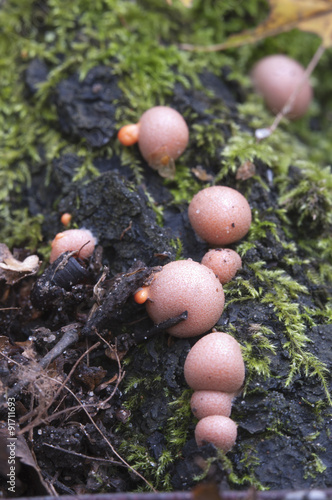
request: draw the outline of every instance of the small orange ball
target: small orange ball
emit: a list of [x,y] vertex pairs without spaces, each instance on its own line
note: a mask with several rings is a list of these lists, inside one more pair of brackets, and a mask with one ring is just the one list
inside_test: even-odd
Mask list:
[[129,124],[124,126],[119,130],[118,134],[118,138],[121,143],[125,146],[130,146],[138,142],[139,134],[139,124]]
[[64,213],[61,217],[61,222],[64,226],[68,226],[72,218],[72,215],[68,213]]
[[147,287],[142,287],[137,290],[134,295],[134,299],[136,303],[141,304],[145,303],[147,300],[149,296],[149,287],[145,286]]

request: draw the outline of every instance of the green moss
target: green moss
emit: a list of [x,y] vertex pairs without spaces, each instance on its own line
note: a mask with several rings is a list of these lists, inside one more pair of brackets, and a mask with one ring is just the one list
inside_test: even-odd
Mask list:
[[183,246],[182,242],[180,238],[175,239],[177,240],[171,240],[171,243],[172,247],[176,249],[176,255],[175,260],[179,260],[183,259]]
[[[320,380],[329,402],[331,398],[327,382],[328,368],[314,355],[309,351],[310,340],[306,333],[308,325],[316,326],[315,316],[329,316],[330,309],[327,305],[325,309],[307,308],[301,308],[298,302],[299,296],[309,294],[306,286],[296,281],[282,268],[268,269],[264,261],[257,261],[247,266],[254,273],[251,280],[239,278],[225,287],[227,299],[226,307],[235,302],[248,301],[253,301],[268,305],[272,310],[282,325],[287,339],[283,344],[283,348],[289,352],[291,358],[288,377],[285,382],[286,386],[291,383],[295,374],[303,371],[308,376],[317,376]],[[310,260],[299,259],[296,246],[281,240],[278,234],[276,223],[266,220],[254,211],[254,218],[247,241],[240,244],[237,249],[241,256],[245,257],[246,252],[253,249],[259,241],[263,241],[267,236],[267,230],[275,239],[276,245],[281,242],[286,252],[280,263],[282,265],[283,261],[289,265],[309,264]],[[248,384],[259,372],[265,377],[269,376],[269,360],[266,356],[259,359],[254,356],[257,338],[262,341],[264,349],[270,350],[270,355],[275,351],[269,340],[258,335],[245,344],[245,358],[247,363],[249,375],[247,380]],[[325,262],[323,269],[326,269],[327,277],[330,278],[331,265]],[[321,273],[316,276],[317,282],[322,283],[322,268]]]
[[259,462],[255,452],[251,446],[246,449],[244,449],[243,454],[242,462],[244,466],[244,470],[241,475],[237,474],[234,470],[232,461],[221,452],[219,450],[218,458],[223,464],[225,470],[227,470],[228,474],[229,481],[235,486],[245,486],[247,487],[252,486],[259,490],[266,490],[267,488],[262,485],[260,481],[255,477],[255,471],[254,473],[255,466],[257,466]]
[[257,143],[252,135],[248,133],[244,133],[239,130],[238,126],[233,126],[233,136],[231,137],[223,151],[224,163],[217,178],[218,181],[223,179],[229,172],[234,174],[239,166],[246,161],[255,161],[253,160],[258,159],[269,165],[271,165],[277,161],[277,156],[275,151],[268,143],[260,142],[262,143]]
[[199,182],[194,179],[192,174],[189,170],[187,166],[183,165],[182,163],[178,163],[174,180],[165,180],[165,185],[168,186],[171,193],[173,197],[173,201],[176,205],[185,201],[189,202],[192,198],[201,188]]
[[[286,387],[291,383],[295,374],[303,370],[306,376],[317,376],[325,390],[327,398],[331,404],[331,398],[327,383],[328,367],[307,349],[310,340],[306,334],[307,328],[307,315],[301,313],[298,303],[294,301],[299,293],[306,293],[306,289],[288,276],[283,270],[262,271],[263,262],[251,265],[255,270],[256,277],[265,285],[256,289],[246,280],[237,280],[236,290],[227,288],[227,292],[233,292],[236,296],[227,301],[228,306],[234,302],[255,299],[270,306],[283,326],[285,334],[288,340],[283,344],[283,348],[289,351],[290,357],[289,373],[285,383]],[[244,355],[248,370],[247,384],[258,375],[266,377],[270,375],[269,368],[269,358],[265,356],[256,357],[256,350],[266,350],[273,354],[275,348],[266,337],[256,333],[245,346]],[[274,291],[264,292],[266,285]]]
[[202,164],[206,164],[206,158],[209,157],[212,159],[218,159],[218,150],[220,155],[220,148],[224,145],[225,141],[224,133],[221,127],[225,122],[225,119],[215,119],[210,123],[193,123],[192,129],[190,132],[190,138],[191,144],[197,151],[196,161],[198,165]]
[[28,211],[25,207],[24,209],[16,210],[6,216],[6,224],[0,230],[0,241],[6,242],[6,245],[10,248],[17,245],[27,248],[31,253],[36,252],[37,248],[39,249],[40,243],[42,239],[41,225],[43,221],[43,215],[29,216]]
[[327,468],[323,463],[322,461],[316,453],[311,453],[311,458],[306,464],[305,472],[304,477],[306,479],[309,477],[314,478],[319,474],[323,473],[326,469]]
[[187,440],[189,425],[190,421],[192,421],[192,415],[190,407],[190,399],[192,391],[189,389],[183,391],[180,397],[170,403],[170,408],[173,415],[168,420],[166,428],[166,440],[171,446],[173,454],[173,457],[180,455],[184,444]]
[[295,213],[297,227],[306,232],[309,230],[322,236],[332,222],[332,184],[331,167],[323,167],[310,163],[298,162],[294,163],[300,168],[301,176],[299,183],[291,190],[284,188],[285,193],[280,197],[279,202],[281,206],[285,206],[287,213]]
[[257,379],[257,377],[262,377],[265,379],[271,376],[270,368],[271,358],[270,356],[276,353],[276,347],[271,341],[269,337],[275,335],[271,328],[258,324],[256,325],[250,325],[249,332],[249,340],[243,344],[243,358],[248,371],[248,375],[245,382],[244,394],[246,393],[246,389],[253,380]]
[[[165,438],[165,442],[164,449],[158,459],[152,458],[146,443],[146,436],[137,431],[135,427],[135,418],[129,420],[129,424],[120,424],[118,428],[121,433],[125,438],[122,442],[120,449],[121,453],[125,454],[127,460],[131,466],[138,470],[157,488],[161,488],[165,491],[171,490],[170,475],[169,471],[172,464],[181,456],[182,448],[187,440],[190,424],[192,417],[190,406],[190,399],[192,391],[188,389],[183,392],[178,398],[170,398],[169,390],[165,387],[160,375],[148,378],[144,377],[133,377],[125,379],[125,384],[126,402],[124,406],[132,411],[134,416],[145,401],[146,395],[153,391],[154,394],[162,394],[170,400],[169,405],[169,409],[170,415],[165,426],[162,430]],[[125,363],[130,365],[130,360]]]

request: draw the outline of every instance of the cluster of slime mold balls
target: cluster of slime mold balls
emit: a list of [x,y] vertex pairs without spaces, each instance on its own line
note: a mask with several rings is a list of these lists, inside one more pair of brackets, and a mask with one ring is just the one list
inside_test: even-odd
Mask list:
[[[175,261],[165,265],[148,286],[143,288],[147,311],[152,320],[157,324],[187,312],[187,318],[166,331],[172,335],[178,337],[192,337],[201,335],[213,328],[219,319],[223,311],[225,299],[222,285],[233,279],[237,271],[242,265],[240,256],[233,250],[226,248],[213,248],[204,255],[201,264],[190,259]],[[212,332],[199,339],[187,355],[184,367],[185,380],[194,391],[191,401],[191,407],[194,414],[199,420],[194,434],[198,445],[208,442],[227,452],[231,449],[235,442],[237,434],[237,426],[230,418],[232,400],[239,392],[243,384],[245,372],[240,346],[234,338],[224,332]],[[204,189],[196,194],[189,205],[188,213],[190,221],[198,237],[213,245],[227,245],[239,240],[248,232],[251,222],[251,211],[248,202],[240,192],[225,186],[213,186]],[[140,299],[142,290],[137,292]]]
[[[153,277],[152,282],[137,291],[134,298],[138,303],[146,303],[147,314],[157,324],[187,312],[187,318],[166,330],[172,335],[178,337],[194,337],[205,333],[215,326],[223,311],[225,299],[222,285],[232,280],[242,265],[240,256],[233,250],[225,247],[243,238],[248,232],[251,222],[251,212],[248,202],[240,192],[225,186],[211,186],[198,192],[189,204],[188,214],[190,222],[197,236],[213,247],[204,256],[200,264],[190,259],[171,262]],[[198,445],[208,442],[227,452],[235,443],[237,432],[236,424],[230,419],[232,400],[240,391],[244,380],[245,370],[240,347],[236,340],[226,333],[214,331],[199,339],[188,354],[184,367],[185,380],[194,391],[191,400],[191,407],[194,414],[199,420],[194,434]],[[189,130],[184,118],[175,110],[166,106],[156,106],[144,112],[137,123],[125,125],[119,130],[118,138],[122,145],[131,146],[137,143],[141,154],[148,164],[163,177],[175,178],[175,162],[186,149],[189,139]],[[312,99],[312,89],[306,77],[304,68],[296,61],[280,54],[263,58],[254,67],[251,73],[252,86],[264,99],[267,107],[274,113],[280,112],[293,95],[292,105],[286,114],[291,119],[301,117],[306,111]],[[50,262],[54,262],[64,252],[73,252],[77,258],[88,259],[94,251],[96,240],[88,229],[70,229],[57,234],[52,243]],[[70,223],[71,214],[63,214],[61,220],[66,227]]]

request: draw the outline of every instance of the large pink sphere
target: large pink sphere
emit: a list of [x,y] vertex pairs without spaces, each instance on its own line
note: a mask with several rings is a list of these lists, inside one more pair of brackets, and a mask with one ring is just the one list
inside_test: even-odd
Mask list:
[[[305,70],[298,62],[284,55],[273,55],[262,58],[255,66],[252,71],[251,77],[255,88],[263,97],[268,108],[275,114],[282,110],[293,91],[297,88],[303,77]],[[290,119],[298,118],[305,114],[311,102],[313,93],[309,81],[305,80],[304,84],[296,97],[291,110],[287,115]]]
[[168,163],[177,159],[183,152],[187,146],[189,138],[189,131],[186,123],[181,114],[169,107],[163,106],[156,106],[146,111],[141,117],[139,123],[139,134],[138,145],[141,153],[151,167],[159,171],[163,176],[163,167],[166,167]]
[[245,373],[245,369],[240,346],[236,340],[228,334],[221,332],[213,332],[203,337],[192,347],[187,356],[184,366],[184,374],[187,384],[196,391],[204,390],[215,391],[220,391],[230,393],[235,393],[240,389],[243,384]]
[[216,324],[222,313],[224,305],[224,292],[221,284],[212,271],[206,267],[191,260],[178,260],[164,266],[161,272],[157,273],[149,288],[149,299],[146,304],[147,312],[156,324],[177,316],[187,310],[188,318],[177,325],[168,329],[168,332],[177,337],[190,337],[202,334]]
[[237,427],[234,421],[225,416],[218,415],[208,416],[200,420],[197,425],[195,431],[195,437],[198,447],[206,443],[211,443],[225,452],[228,452],[235,444],[237,436]]
[[200,191],[195,195],[189,205],[188,212],[190,222],[197,235],[212,245],[221,246],[230,244],[242,238],[249,230],[252,218],[250,206],[244,196],[236,190],[225,186],[211,186]]

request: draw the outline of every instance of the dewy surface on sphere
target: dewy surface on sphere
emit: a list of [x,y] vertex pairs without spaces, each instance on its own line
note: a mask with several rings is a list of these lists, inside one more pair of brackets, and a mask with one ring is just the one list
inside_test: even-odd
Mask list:
[[211,186],[200,191],[195,195],[189,205],[188,212],[190,222],[197,235],[212,245],[219,246],[227,245],[239,240],[247,234],[251,224],[251,209],[246,199],[241,193],[234,189],[224,186]]

